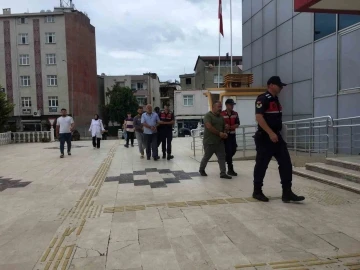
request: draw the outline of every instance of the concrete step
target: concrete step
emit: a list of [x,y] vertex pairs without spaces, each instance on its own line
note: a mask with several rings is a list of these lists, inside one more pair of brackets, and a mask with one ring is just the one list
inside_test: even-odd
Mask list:
[[330,185],[359,194],[360,194],[360,184],[358,183],[348,181],[340,178],[322,174],[317,172],[307,170],[303,167],[299,168],[294,168],[293,171],[294,174],[299,176],[313,180]]
[[360,183],[360,172],[358,171],[353,170],[340,167],[326,164],[322,163],[309,163],[305,166],[307,170],[323,174],[330,176],[339,178],[353,182],[358,183]]
[[343,158],[327,158],[326,161],[327,164],[330,165],[336,166],[356,171],[360,171],[360,158],[352,157],[347,157]]

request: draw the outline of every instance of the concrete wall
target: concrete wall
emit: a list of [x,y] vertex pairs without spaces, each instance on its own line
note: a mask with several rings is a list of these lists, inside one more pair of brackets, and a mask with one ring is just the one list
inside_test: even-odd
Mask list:
[[[206,96],[204,96],[205,90],[191,90],[187,91],[175,91],[174,94],[174,106],[175,116],[202,116],[206,113],[208,112],[208,100]],[[184,95],[192,95],[194,99],[194,101],[193,106],[184,106]]]
[[[79,12],[73,12],[71,13],[65,13],[66,31],[66,51],[68,72],[73,79],[70,77],[68,81],[69,88],[71,91],[69,95],[72,102],[72,95],[74,99],[74,115],[78,127],[89,126],[94,114],[99,112],[99,105],[97,85],[96,43],[95,40],[95,29],[90,23],[90,18]],[[73,84],[74,89],[71,88]]]
[[[180,85],[182,90],[192,90],[196,89],[195,84],[195,76],[192,74],[188,75],[190,76],[182,75],[181,74],[180,81]],[[186,84],[186,79],[189,78],[191,79],[191,84]]]

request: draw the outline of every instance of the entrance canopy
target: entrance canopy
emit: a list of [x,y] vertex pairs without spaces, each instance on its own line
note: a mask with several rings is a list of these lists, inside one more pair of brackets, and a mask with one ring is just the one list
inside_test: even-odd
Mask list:
[[296,12],[304,12],[329,13],[350,14],[360,14],[360,0],[294,0],[294,8]]

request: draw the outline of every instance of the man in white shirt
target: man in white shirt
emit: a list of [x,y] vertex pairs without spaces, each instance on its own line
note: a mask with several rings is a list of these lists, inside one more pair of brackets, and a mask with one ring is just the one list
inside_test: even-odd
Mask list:
[[61,153],[60,158],[64,158],[64,150],[65,140],[67,144],[67,149],[68,155],[71,155],[71,145],[72,133],[74,126],[74,122],[73,118],[67,115],[67,113],[66,109],[62,109],[61,112],[62,117],[61,115],[57,120],[56,129],[56,134],[59,139],[60,143],[60,151]]

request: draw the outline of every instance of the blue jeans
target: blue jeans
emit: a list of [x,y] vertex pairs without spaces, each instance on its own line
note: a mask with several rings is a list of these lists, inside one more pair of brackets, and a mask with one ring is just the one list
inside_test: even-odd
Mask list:
[[71,152],[71,142],[72,134],[70,133],[60,133],[59,136],[60,146],[60,150],[61,154],[64,154],[64,149],[65,141],[67,144],[67,151],[68,153]]

